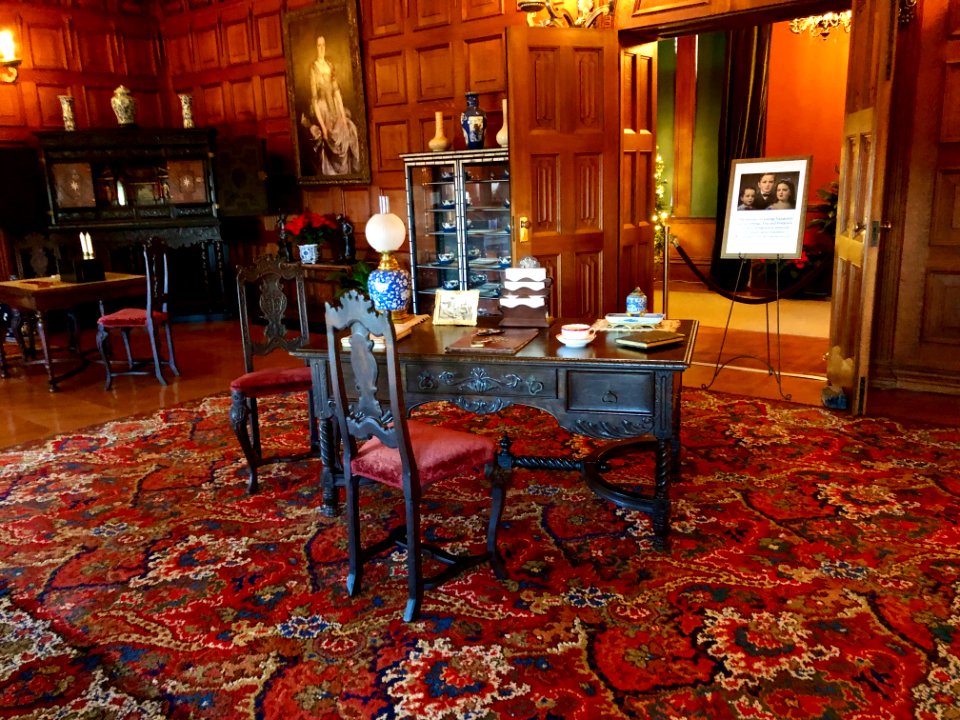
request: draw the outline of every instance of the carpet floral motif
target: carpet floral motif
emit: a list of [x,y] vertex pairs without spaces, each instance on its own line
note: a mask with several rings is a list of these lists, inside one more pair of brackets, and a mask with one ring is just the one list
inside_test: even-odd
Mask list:
[[[574,472],[515,470],[500,538],[510,579],[500,583],[485,565],[426,594],[421,620],[407,625],[401,619],[406,593],[402,550],[370,562],[358,597],[345,593],[346,545],[343,520],[322,515],[318,460],[264,468],[259,495],[247,495],[243,459],[229,425],[229,398],[220,396],[0,453],[0,718],[351,718],[441,720],[664,718],[741,718],[777,720],[811,718],[944,720],[960,716],[960,429],[839,415],[817,408],[689,390],[684,396],[682,479],[672,487],[671,548],[656,552],[647,516],[596,498]],[[420,418],[496,437],[507,432],[519,454],[583,455],[600,442],[560,430],[549,415],[518,406],[487,416],[472,416],[446,403],[418,408]],[[430,538],[463,550],[482,548],[488,501],[478,478],[448,477],[429,490],[424,502],[424,529]],[[273,447],[296,448],[307,443],[303,397],[260,410]],[[364,487],[361,511],[365,537],[374,537],[400,522],[403,502],[388,488]],[[614,461],[617,482],[650,486],[652,460],[640,453]]]

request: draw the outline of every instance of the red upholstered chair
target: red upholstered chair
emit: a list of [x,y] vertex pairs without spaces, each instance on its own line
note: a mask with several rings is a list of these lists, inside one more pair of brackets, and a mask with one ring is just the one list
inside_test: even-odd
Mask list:
[[[249,471],[248,492],[258,491],[258,468],[272,463],[302,460],[319,452],[319,434],[313,406],[310,368],[303,363],[292,359],[289,366],[255,369],[254,361],[278,350],[289,351],[308,343],[310,335],[306,304],[305,271],[301,263],[287,262],[275,255],[261,255],[253,266],[238,268],[237,279],[240,321],[244,362],[244,374],[231,381],[231,422],[246,459]],[[264,457],[261,444],[258,402],[264,398],[281,396],[293,392],[307,392],[310,434],[310,452]],[[292,286],[296,299],[296,316],[288,319],[289,300],[287,294]],[[252,318],[249,304],[255,297],[258,317]]]
[[[364,562],[397,543],[407,549],[408,599],[403,619],[408,622],[418,618],[424,592],[487,560],[499,579],[507,577],[496,543],[511,465],[505,448],[500,457],[495,442],[488,438],[407,418],[400,378],[394,330],[389,314],[376,311],[370,301],[353,290],[342,296],[339,306],[326,305],[327,335],[335,413],[343,443],[343,460],[348,531],[349,562],[348,591],[352,597],[360,592]],[[492,500],[487,530],[486,551],[476,555],[456,555],[421,540],[420,504],[423,491],[437,480],[463,474],[475,474],[482,468],[490,485]],[[365,548],[361,546],[359,499],[360,480],[364,478],[403,491],[406,523]],[[424,578],[422,557],[426,555],[446,565],[440,572]],[[386,348],[377,351],[369,336],[383,336]],[[343,348],[343,338],[349,338],[349,349]],[[344,359],[349,356],[349,370],[345,371]]]
[[[146,280],[146,308],[125,308],[106,314],[101,304],[101,316],[98,321],[97,344],[106,372],[105,389],[109,390],[115,375],[144,375],[153,373],[162,386],[167,384],[160,366],[167,365],[176,377],[180,374],[176,365],[173,341],[168,312],[169,290],[167,247],[160,241],[152,240],[144,244],[143,251]],[[148,337],[152,353],[152,359],[134,359],[131,352],[130,333],[136,328],[143,329]],[[110,341],[110,330],[119,330],[126,350],[127,366],[125,370],[114,370]],[[160,349],[159,329],[164,328],[167,345],[167,359],[160,358]],[[152,364],[152,371],[144,367]]]

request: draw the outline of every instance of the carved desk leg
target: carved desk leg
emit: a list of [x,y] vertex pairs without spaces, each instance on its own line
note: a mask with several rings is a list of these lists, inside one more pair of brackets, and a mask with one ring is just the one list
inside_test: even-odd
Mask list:
[[654,496],[652,502],[651,519],[654,532],[653,544],[655,549],[662,551],[667,550],[670,509],[669,490],[672,460],[671,442],[664,439],[658,439],[656,451],[655,481]]

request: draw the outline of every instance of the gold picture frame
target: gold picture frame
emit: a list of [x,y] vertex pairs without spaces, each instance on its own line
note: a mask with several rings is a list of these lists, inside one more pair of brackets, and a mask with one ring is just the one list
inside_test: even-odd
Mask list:
[[456,325],[475,326],[477,322],[479,299],[479,290],[441,290],[437,289],[433,317],[433,325]]
[[288,104],[290,112],[297,178],[301,185],[371,183],[371,174],[356,0],[319,0],[308,8],[285,14],[283,24]]

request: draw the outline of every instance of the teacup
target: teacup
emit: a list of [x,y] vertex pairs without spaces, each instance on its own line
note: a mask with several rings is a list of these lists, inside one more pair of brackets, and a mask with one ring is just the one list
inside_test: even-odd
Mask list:
[[594,331],[590,325],[578,323],[566,324],[561,327],[561,334],[564,339],[573,340],[590,340],[594,335]]
[[454,253],[450,252],[445,252],[441,253],[437,253],[437,263],[442,265],[446,265],[451,263],[454,261],[455,257]]
[[506,255],[498,257],[498,262],[499,266],[503,268],[510,267],[512,260],[511,256]]
[[456,229],[456,222],[451,222],[445,221],[441,223],[441,227],[444,232],[454,232]]
[[471,288],[479,287],[487,283],[487,276],[483,273],[469,273],[469,284]]
[[469,258],[476,259],[480,258],[482,254],[482,250],[479,248],[473,247],[475,248],[470,248],[467,252]]
[[450,279],[448,280],[444,280],[442,284],[443,289],[448,290],[455,290],[459,289],[459,281],[455,279]]

